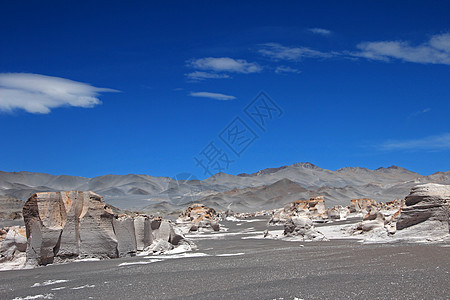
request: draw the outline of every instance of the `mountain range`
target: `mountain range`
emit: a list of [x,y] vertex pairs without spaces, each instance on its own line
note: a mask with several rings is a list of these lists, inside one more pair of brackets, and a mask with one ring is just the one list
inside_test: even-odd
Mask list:
[[385,202],[404,197],[415,184],[430,183],[450,184],[450,171],[436,173],[426,176],[395,166],[373,170],[357,167],[347,167],[333,171],[321,168],[309,163],[297,163],[292,165],[265,169],[255,173],[234,175],[218,173],[204,180],[177,180],[167,177],[156,177],[148,175],[107,175],[90,178],[84,177],[27,172],[0,172],[0,195],[6,195],[25,200],[35,192],[70,190],[91,190],[103,196],[108,203],[122,209],[137,210],[154,213],[169,213],[185,208],[189,203],[200,202],[217,209],[231,209],[235,211],[251,211],[278,208],[289,202],[321,195],[325,196],[325,202],[328,207],[336,205],[349,205],[350,199],[361,198],[369,198],[379,201]]

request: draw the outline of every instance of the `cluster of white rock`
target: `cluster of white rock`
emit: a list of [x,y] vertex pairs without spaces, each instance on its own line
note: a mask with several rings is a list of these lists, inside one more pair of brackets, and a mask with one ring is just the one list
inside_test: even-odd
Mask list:
[[8,255],[13,251],[26,252],[26,266],[44,265],[68,259],[89,258],[113,258],[136,255],[139,251],[154,252],[163,252],[181,245],[186,249],[192,245],[170,221],[138,214],[134,215],[116,215],[107,206],[101,196],[92,192],[69,191],[67,192],[53,192],[37,193],[30,197],[24,206],[23,210],[26,232],[26,247],[23,246],[23,239],[20,239],[21,244],[16,242],[14,248],[10,244],[8,236],[2,242],[3,253],[11,260],[23,255]]
[[[14,226],[0,230],[0,264],[14,268],[29,267],[80,258],[114,258],[141,254],[162,253],[179,246],[186,250],[192,249],[194,245],[183,236],[183,232],[200,231],[221,231],[219,221],[224,218],[249,217],[269,215],[268,211],[250,214],[237,214],[233,216],[231,212],[220,213],[202,204],[193,204],[181,213],[177,221],[180,227],[171,221],[140,214],[115,214],[108,207],[101,196],[91,192],[69,191],[37,193],[30,197],[23,207],[24,227]],[[283,225],[282,238],[309,241],[324,241],[328,238],[314,226],[315,222],[345,219],[350,216],[364,216],[362,221],[355,225],[348,225],[340,237],[359,235],[367,241],[376,241],[383,242],[393,240],[433,241],[450,240],[450,185],[428,184],[415,186],[406,198],[386,203],[378,203],[369,199],[353,199],[349,207],[336,207],[326,210],[323,197],[317,197],[302,201],[295,201],[278,210],[273,210],[269,225]],[[279,238],[266,231],[264,237]]]
[[[405,199],[400,199],[385,203],[378,203],[373,200],[365,198],[361,199],[353,199],[348,207],[337,206],[330,209],[325,209],[324,198],[320,196],[305,200],[297,201],[290,203],[283,208],[274,211],[268,225],[284,225],[283,238],[299,237],[305,240],[324,240],[328,238],[314,227],[314,223],[327,222],[331,220],[344,220],[349,217],[363,217],[362,221],[355,225],[350,225],[342,237],[359,235],[367,241],[385,241],[402,239],[409,240],[425,240],[432,241],[450,237],[449,236],[450,185],[426,184],[414,187]],[[270,237],[269,230],[265,235]]]

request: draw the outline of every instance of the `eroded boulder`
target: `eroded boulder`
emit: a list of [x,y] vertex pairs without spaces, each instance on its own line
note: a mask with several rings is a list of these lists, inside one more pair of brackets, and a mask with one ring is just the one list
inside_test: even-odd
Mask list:
[[447,236],[450,228],[449,224],[450,210],[450,185],[430,184],[423,184],[413,188],[410,193],[405,199],[405,205],[403,208],[396,224],[397,231],[396,235],[401,236],[418,236],[428,237],[432,239]]
[[287,220],[284,226],[284,237],[301,237],[305,241],[320,241],[327,240],[323,234],[314,227],[312,220],[305,216],[293,216]]

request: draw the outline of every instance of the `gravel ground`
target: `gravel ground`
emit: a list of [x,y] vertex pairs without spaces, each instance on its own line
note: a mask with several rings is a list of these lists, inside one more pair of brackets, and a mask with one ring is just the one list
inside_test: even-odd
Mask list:
[[35,269],[0,272],[0,299],[41,299],[46,297],[56,299],[245,299],[450,299],[450,244],[362,244],[354,240],[337,240],[326,242],[292,242],[258,239],[242,239],[265,229],[266,220],[258,222],[224,223],[229,229],[228,234],[212,235],[215,239],[205,238],[195,240],[199,250],[188,253],[187,257],[170,259],[164,258],[159,261],[150,258],[138,257],[101,261],[80,262],[60,265],[52,265]]

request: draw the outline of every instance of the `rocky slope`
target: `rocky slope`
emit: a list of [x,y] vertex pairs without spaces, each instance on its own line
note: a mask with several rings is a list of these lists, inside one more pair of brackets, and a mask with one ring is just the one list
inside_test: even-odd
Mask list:
[[24,203],[24,201],[15,198],[10,196],[0,195],[0,220],[18,220],[22,219],[22,210]]

